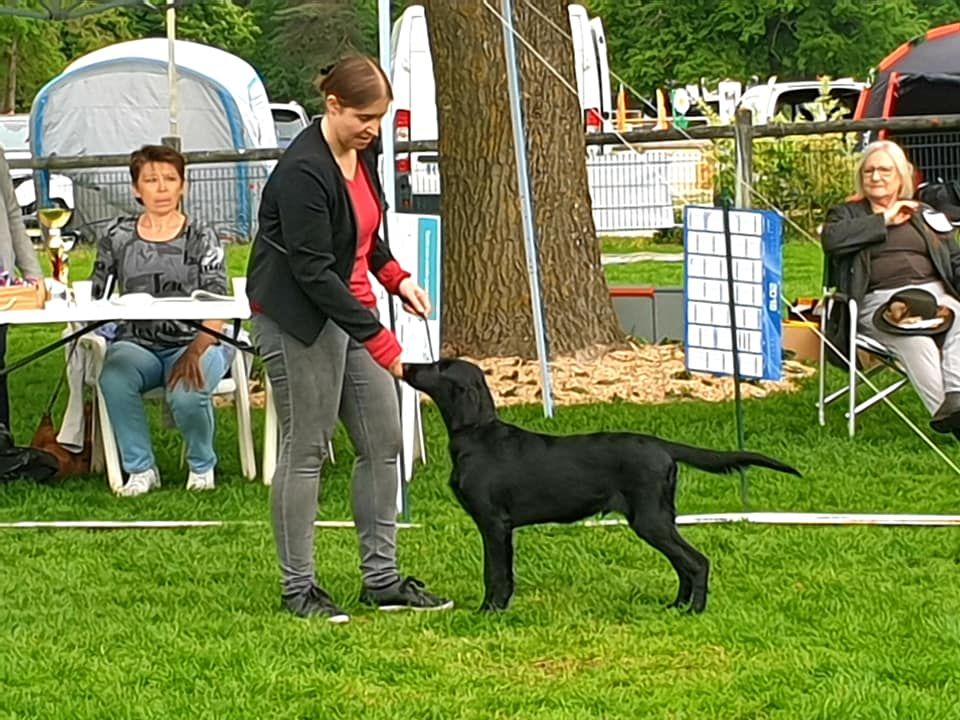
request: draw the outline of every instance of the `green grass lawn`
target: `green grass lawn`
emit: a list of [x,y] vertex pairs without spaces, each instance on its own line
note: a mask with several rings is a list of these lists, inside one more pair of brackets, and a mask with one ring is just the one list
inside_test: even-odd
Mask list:
[[[820,295],[822,286],[822,251],[819,245],[810,242],[794,241],[783,245],[783,264],[784,286],[783,293],[790,302],[799,297]],[[605,265],[605,272],[609,285],[616,286],[682,287],[684,264],[680,262],[663,262],[647,261],[637,263]],[[604,253],[639,252],[683,253],[682,245],[659,244],[646,246],[626,244],[622,241],[615,244],[604,242]]]
[[[517,593],[510,611],[496,616],[475,613],[482,595],[480,538],[445,486],[450,468],[440,416],[428,405],[425,415],[429,462],[418,469],[410,489],[414,527],[399,533],[401,567],[457,601],[457,610],[433,616],[380,616],[359,606],[356,538],[351,530],[318,530],[316,555],[320,579],[354,617],[344,627],[299,620],[281,613],[266,487],[241,479],[231,410],[220,411],[218,490],[204,495],[187,494],[174,432],[155,429],[164,488],[139,499],[114,498],[103,477],[75,478],[48,488],[20,482],[0,487],[0,522],[70,519],[194,519],[227,521],[226,527],[184,530],[110,531],[0,529],[0,718],[611,718],[716,719],[960,718],[957,671],[960,660],[960,536],[956,529],[849,527],[770,527],[735,524],[686,527],[681,532],[714,562],[708,612],[695,617],[663,609],[676,593],[675,577],[666,560],[622,527],[553,526],[520,530],[517,539]],[[822,429],[815,421],[813,382],[799,392],[745,403],[746,444],[800,467],[803,479],[756,470],[749,472],[751,507],[764,510],[952,513],[960,510],[960,481],[882,406],[864,416],[857,439],[847,441],[841,411]],[[629,429],[725,449],[735,445],[732,405],[685,401],[659,407],[620,403],[559,409],[552,422],[536,406],[505,409],[506,419],[552,433]],[[28,438],[63,360],[59,353],[18,372],[11,383],[18,438]],[[741,510],[737,476],[716,476],[682,470],[677,505],[682,514]],[[325,471],[321,519],[348,518],[351,450],[342,432],[336,437],[337,463]],[[51,338],[55,330],[11,330],[11,359]],[[897,403],[923,426],[924,413],[916,398],[902,393]],[[957,461],[958,443],[940,436],[935,441]],[[73,271],[82,275],[83,254],[75,256]],[[231,271],[244,266],[232,251]]]

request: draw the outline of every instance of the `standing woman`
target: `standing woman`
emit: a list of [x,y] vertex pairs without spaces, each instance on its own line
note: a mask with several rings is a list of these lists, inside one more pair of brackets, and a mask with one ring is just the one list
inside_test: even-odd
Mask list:
[[[7,273],[11,278],[18,269],[24,277],[42,282],[42,271],[32,244],[26,233],[21,210],[16,198],[15,191],[7,162],[1,147],[0,149],[0,228],[0,272]],[[0,424],[10,430],[10,415],[7,378],[5,374],[0,380]],[[5,367],[5,358],[8,326],[0,324],[0,368]]]
[[384,610],[406,609],[435,610],[451,608],[453,602],[427,592],[419,579],[399,575],[396,558],[397,459],[402,438],[394,377],[401,377],[400,347],[394,335],[380,323],[367,271],[418,315],[430,312],[428,296],[397,263],[379,234],[384,207],[373,145],[393,95],[388,80],[374,60],[360,56],[342,59],[317,85],[327,107],[323,118],[301,132],[284,153],[263,190],[258,231],[249,263],[247,288],[252,307],[254,336],[273,389],[281,434],[279,457],[271,488],[272,520],[282,576],[282,606],[298,616],[318,616],[339,623],[350,619],[317,583],[314,567],[314,533],[321,467],[339,415],[357,451],[352,488],[352,508],[359,539],[363,587],[360,601]]

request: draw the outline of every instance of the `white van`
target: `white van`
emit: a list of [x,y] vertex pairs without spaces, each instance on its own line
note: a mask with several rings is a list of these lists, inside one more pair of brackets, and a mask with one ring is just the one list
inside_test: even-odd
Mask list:
[[597,59],[595,75],[598,79],[600,90],[600,110],[603,121],[602,132],[610,132],[613,128],[613,98],[611,86],[607,47],[602,18],[595,17],[590,20],[590,26],[594,49]]
[[567,8],[574,55],[575,77],[579,103],[583,114],[584,126],[587,133],[601,132],[610,129],[612,99],[610,85],[605,35],[601,18],[591,19],[583,5],[571,4]]
[[[749,87],[743,93],[740,99],[739,107],[749,108],[753,115],[753,124],[766,124],[779,115],[789,122],[810,121],[827,119],[819,116],[823,111],[817,107],[817,102],[824,90],[824,82],[819,80],[778,82],[775,75],[765,84]],[[856,107],[861,91],[865,87],[865,83],[848,78],[829,80],[827,87],[829,96],[839,103],[842,118],[851,118]]]
[[[438,137],[435,83],[426,16],[423,6],[411,4],[394,23],[391,40],[393,97],[396,142],[436,141]],[[583,5],[571,4],[568,9],[576,74],[576,84],[586,132],[608,131],[612,126],[612,101],[605,35],[601,19],[589,17]],[[438,212],[440,191],[438,157],[435,152],[400,154],[396,157],[397,206],[400,211]]]
[[[396,142],[437,141],[438,137],[438,122],[435,84],[425,11],[421,5],[409,6],[394,24],[391,41],[391,58],[395,138]],[[396,154],[397,209],[426,212],[438,212],[440,195],[438,156],[436,152]]]
[[277,138],[277,147],[285,149],[302,130],[309,125],[311,121],[304,108],[298,103],[294,101],[284,103],[274,102],[269,103]]

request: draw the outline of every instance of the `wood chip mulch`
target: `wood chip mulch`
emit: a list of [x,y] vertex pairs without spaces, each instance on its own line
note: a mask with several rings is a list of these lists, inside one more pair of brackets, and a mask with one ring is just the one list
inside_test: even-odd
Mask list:
[[[685,369],[683,347],[677,344],[645,345],[630,343],[615,349],[599,348],[572,356],[559,357],[551,362],[552,383],[555,402],[557,406],[607,402],[618,400],[642,404],[653,404],[688,398],[715,402],[733,399],[734,387],[732,378],[689,372]],[[467,358],[484,369],[497,406],[541,403],[539,363],[535,360],[512,357]],[[816,373],[815,367],[788,360],[783,363],[783,378],[779,381],[741,381],[741,393],[743,398],[761,398],[776,392],[792,392],[799,389],[799,381]],[[251,403],[256,407],[263,407],[263,391],[255,382],[251,395]]]

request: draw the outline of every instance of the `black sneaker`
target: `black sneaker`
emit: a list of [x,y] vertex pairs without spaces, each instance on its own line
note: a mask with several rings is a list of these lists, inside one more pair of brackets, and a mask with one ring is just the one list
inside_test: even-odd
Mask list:
[[295,615],[306,618],[313,617],[325,617],[329,622],[337,624],[347,623],[350,619],[349,615],[339,608],[325,591],[316,585],[311,585],[307,590],[293,595],[282,597],[282,603],[284,608]]
[[454,604],[452,600],[437,596],[425,590],[423,582],[413,577],[408,577],[382,589],[373,589],[364,587],[360,596],[360,603],[376,607],[382,611],[399,611],[403,610],[426,611],[434,611],[447,610],[453,608]]

